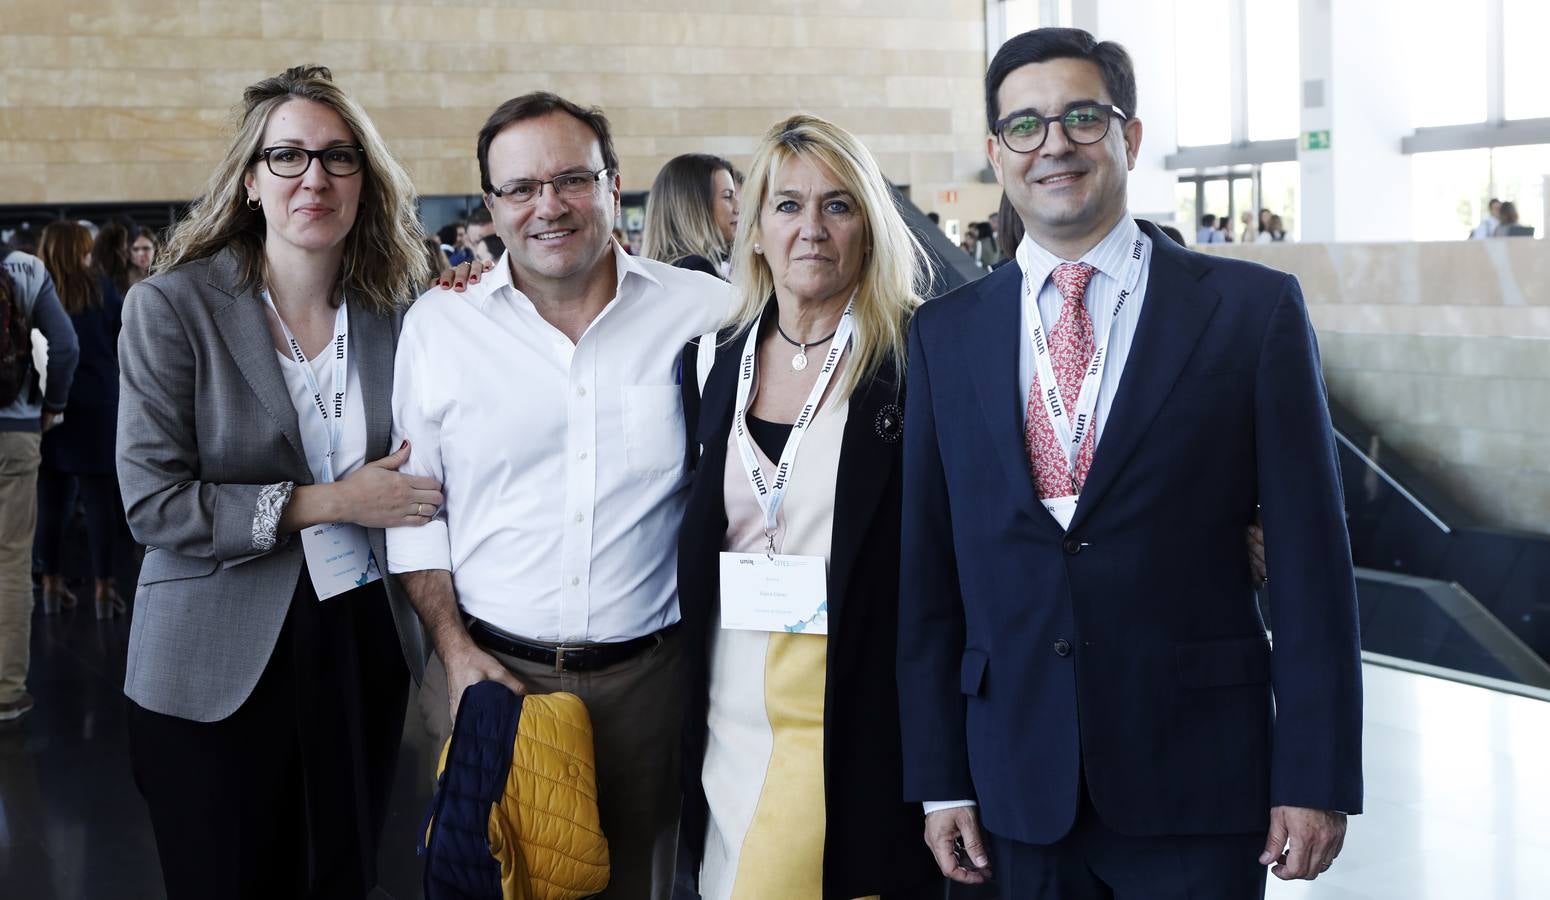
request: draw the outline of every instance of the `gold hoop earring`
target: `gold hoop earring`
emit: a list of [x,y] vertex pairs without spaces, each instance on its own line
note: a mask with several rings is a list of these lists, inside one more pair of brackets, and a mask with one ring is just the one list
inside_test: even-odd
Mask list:
[[257,198],[249,197],[246,202],[249,210],[256,211],[261,208],[261,202]]

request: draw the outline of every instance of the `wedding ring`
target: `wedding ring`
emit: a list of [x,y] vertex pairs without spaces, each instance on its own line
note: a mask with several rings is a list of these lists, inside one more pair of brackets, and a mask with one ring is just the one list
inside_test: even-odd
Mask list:
[[417,515],[424,517],[425,515],[423,511],[425,506],[426,505],[423,502],[417,503]]

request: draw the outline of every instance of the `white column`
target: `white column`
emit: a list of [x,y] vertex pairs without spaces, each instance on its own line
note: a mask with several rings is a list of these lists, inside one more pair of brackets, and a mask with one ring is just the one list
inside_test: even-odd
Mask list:
[[[1116,41],[1124,46],[1132,58],[1137,82],[1137,114],[1143,125],[1141,150],[1128,182],[1128,206],[1135,216],[1168,222],[1175,216],[1177,175],[1165,167],[1164,158],[1177,150],[1176,77],[1174,29],[1175,13],[1173,0],[1104,0],[1088,0],[1088,9],[1074,4],[1078,27],[1086,27],[1100,40]],[[1191,233],[1187,223],[1175,223],[1177,227]],[[1092,17],[1084,24],[1083,13]]]
[[1328,132],[1328,149],[1308,149],[1299,144],[1302,241],[1402,241],[1411,239],[1411,160],[1401,152],[1401,139],[1409,133],[1407,99],[1400,30],[1393,23],[1412,13],[1404,0],[1366,0],[1360,3],[1341,3],[1330,0],[1299,0],[1302,94],[1301,132]]

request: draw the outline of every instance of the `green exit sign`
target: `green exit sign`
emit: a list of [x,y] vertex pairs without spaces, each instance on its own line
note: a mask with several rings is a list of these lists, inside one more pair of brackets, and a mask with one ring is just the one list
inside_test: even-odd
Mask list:
[[1331,148],[1330,130],[1317,130],[1306,132],[1302,135],[1302,150],[1326,150]]

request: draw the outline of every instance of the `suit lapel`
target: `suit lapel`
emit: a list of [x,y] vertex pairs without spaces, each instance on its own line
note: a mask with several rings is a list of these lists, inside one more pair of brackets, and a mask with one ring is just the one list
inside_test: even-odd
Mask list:
[[897,385],[897,375],[893,366],[885,365],[874,378],[860,384],[848,402],[848,415],[843,434],[837,474],[835,504],[831,541],[828,597],[831,635],[838,629],[842,603],[864,541],[900,459],[898,442],[902,434],[903,396]]
[[263,302],[250,287],[241,285],[240,265],[234,252],[225,249],[213,259],[209,271],[210,284],[225,294],[227,302],[212,309],[212,316],[223,341],[237,368],[293,449],[303,471],[308,471],[306,454],[301,440],[297,416],[274,348]]
[[393,322],[391,318],[373,313],[352,302],[348,308],[350,328],[350,352],[357,365],[362,391],[362,399],[366,420],[366,459],[371,462],[388,452],[392,420],[391,409],[394,357]]
[[1022,271],[1014,260],[980,281],[977,299],[967,312],[959,363],[971,372],[982,413],[990,434],[990,444],[1003,470],[1014,502],[1036,520],[1054,522],[1039,504],[1034,489],[1024,435],[1024,409],[1026,402],[1019,375],[1020,341],[1025,340],[1021,306]]
[[1159,412],[1221,299],[1217,293],[1199,284],[1200,271],[1170,239],[1146,223],[1140,223],[1154,243],[1144,304],[1125,367],[1073,519],[1072,531],[1082,523],[1117,478]]

